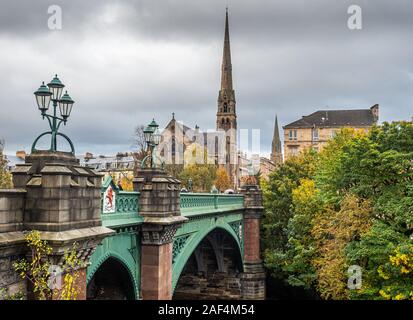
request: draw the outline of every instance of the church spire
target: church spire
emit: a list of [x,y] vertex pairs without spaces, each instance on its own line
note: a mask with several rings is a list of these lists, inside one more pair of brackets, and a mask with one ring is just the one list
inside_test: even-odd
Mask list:
[[235,93],[233,89],[232,76],[232,69],[230,48],[229,27],[228,9],[227,8],[225,19],[225,28],[224,39],[223,56],[221,70],[221,87],[219,91],[218,99],[217,122],[217,130],[222,129],[226,131],[229,129],[237,129],[236,114],[236,108]]
[[224,41],[223,56],[221,72],[221,90],[233,90],[232,79],[232,70],[231,59],[230,44],[229,29],[228,8],[226,8],[225,29]]
[[282,162],[282,152],[280,136],[279,134],[278,119],[277,115],[275,116],[274,131],[272,145],[271,160],[276,164],[281,164]]

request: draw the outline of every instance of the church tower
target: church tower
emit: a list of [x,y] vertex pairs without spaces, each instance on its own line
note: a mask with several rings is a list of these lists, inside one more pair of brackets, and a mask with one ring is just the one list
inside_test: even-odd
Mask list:
[[228,13],[228,9],[226,12],[223,57],[221,69],[221,87],[219,92],[218,101],[217,119],[216,126],[217,130],[227,130],[232,128],[237,130],[236,111],[236,107],[235,94],[233,89],[232,76],[232,69],[230,47],[229,30]]
[[216,123],[216,127],[217,131],[226,131],[225,144],[226,153],[225,158],[225,167],[229,176],[232,181],[235,188],[238,186],[238,168],[237,137],[237,124],[236,107],[235,94],[233,89],[231,56],[230,47],[229,26],[228,9],[226,9],[223,57],[221,69],[221,85],[218,97],[218,105]]
[[278,123],[277,114],[275,118],[274,131],[272,143],[271,160],[271,161],[278,165],[282,164],[283,162],[282,152],[282,148],[280,139]]

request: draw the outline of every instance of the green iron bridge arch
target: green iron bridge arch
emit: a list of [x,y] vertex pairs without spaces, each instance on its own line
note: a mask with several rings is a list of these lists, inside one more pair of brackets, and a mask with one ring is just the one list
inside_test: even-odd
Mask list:
[[[180,215],[188,219],[176,231],[172,243],[172,293],[175,291],[180,277],[188,261],[202,241],[215,231],[219,230],[231,238],[240,261],[243,262],[244,252],[244,196],[239,194],[228,195],[224,194],[189,193],[180,193]],[[141,227],[145,220],[139,213],[140,192],[127,192],[119,190],[109,176],[103,184],[101,192],[102,210],[101,217],[103,226],[113,229],[115,233],[105,238],[93,253],[87,272],[87,278],[88,288],[103,264],[110,259],[114,259],[122,264],[132,284],[135,299],[141,299],[141,253]],[[223,263],[217,255],[217,262],[218,266]],[[221,245],[212,243],[213,250]]]

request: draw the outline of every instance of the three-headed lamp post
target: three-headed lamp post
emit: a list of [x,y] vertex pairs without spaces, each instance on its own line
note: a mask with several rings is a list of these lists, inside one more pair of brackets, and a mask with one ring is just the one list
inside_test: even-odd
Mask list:
[[[59,132],[60,125],[63,123],[65,126],[71,112],[74,102],[68,94],[67,91],[62,96],[64,85],[56,75],[47,86],[43,82],[37,91],[34,92],[38,108],[41,113],[42,117],[47,119],[49,123],[50,131],[44,132],[36,138],[32,146],[32,152],[36,150],[36,145],[39,139],[45,135],[51,134],[51,146],[49,151],[57,151],[57,135],[61,136],[67,140],[70,145],[72,154],[74,154],[74,149],[73,144],[67,136]],[[50,102],[52,102],[52,106],[53,108],[50,114],[48,113]],[[57,114],[57,107],[59,107],[60,117]]]

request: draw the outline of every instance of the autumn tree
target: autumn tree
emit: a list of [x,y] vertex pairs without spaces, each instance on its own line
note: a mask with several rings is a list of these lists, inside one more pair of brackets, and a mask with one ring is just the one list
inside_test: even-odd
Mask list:
[[184,186],[188,189],[189,187],[188,183],[191,178],[192,181],[192,192],[210,192],[211,189],[216,178],[216,168],[214,165],[202,164],[192,164],[185,167],[179,175],[178,177],[181,181]]
[[231,188],[231,182],[226,170],[222,167],[219,167],[216,171],[216,178],[214,182],[214,184],[218,190],[222,192],[226,190],[227,189]]
[[51,271],[52,263],[49,257],[52,252],[52,248],[48,245],[47,241],[41,240],[40,232],[34,230],[27,233],[25,237],[26,243],[29,250],[29,259],[21,259],[13,264],[13,268],[19,275],[23,279],[27,280],[30,284],[33,291],[37,299],[42,300],[52,299],[59,300],[76,300],[79,292],[79,287],[81,279],[78,269],[86,267],[77,254],[77,245],[73,244],[72,249],[64,251],[63,263],[60,267],[62,279],[60,288],[56,288],[51,285],[53,281],[50,271]]
[[280,263],[284,258],[286,252],[289,239],[289,235],[287,229],[289,221],[293,215],[292,204],[292,191],[298,187],[303,179],[311,179],[315,172],[315,163],[317,155],[314,151],[308,150],[288,160],[271,173],[268,181],[262,181],[264,206],[265,210],[262,226],[262,234],[264,253],[264,260],[265,264],[275,278],[286,279],[288,276]]
[[312,260],[312,264],[317,276],[316,283],[317,291],[323,299],[349,299],[349,291],[347,287],[347,272],[349,265],[346,255],[346,247],[352,241],[356,240],[369,231],[371,226],[372,212],[371,201],[361,199],[351,194],[346,194],[340,204],[340,210],[337,212],[331,208],[327,208],[316,215],[312,223],[311,235],[314,242],[314,255]]
[[13,186],[12,181],[12,177],[10,173],[7,168],[7,161],[4,156],[3,152],[5,143],[4,140],[0,140],[0,189],[3,188],[7,189],[8,188],[12,188]]

